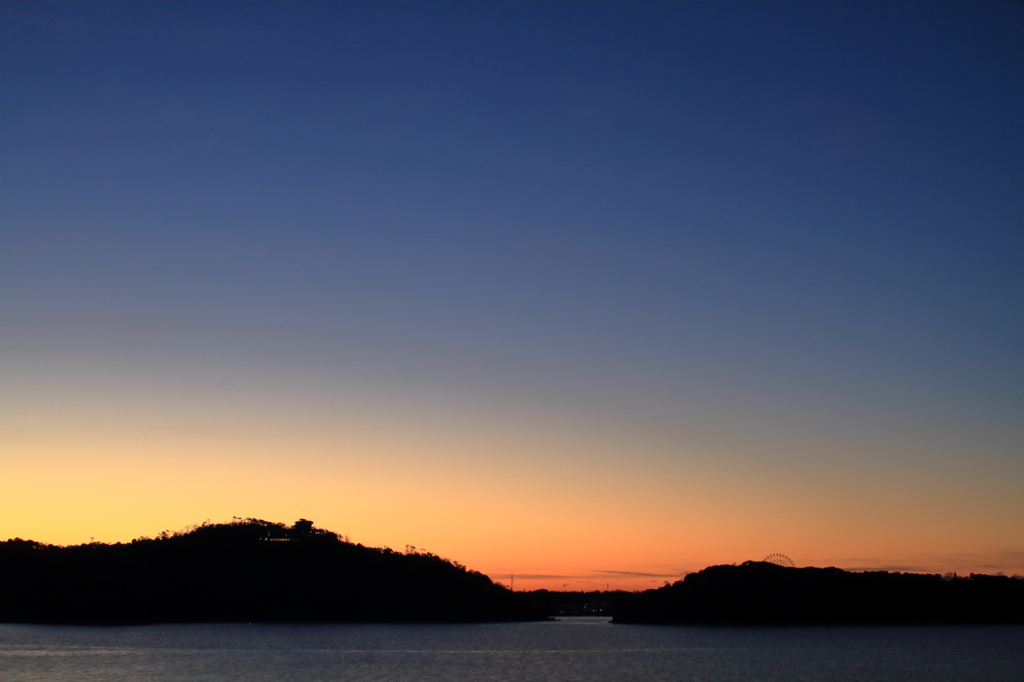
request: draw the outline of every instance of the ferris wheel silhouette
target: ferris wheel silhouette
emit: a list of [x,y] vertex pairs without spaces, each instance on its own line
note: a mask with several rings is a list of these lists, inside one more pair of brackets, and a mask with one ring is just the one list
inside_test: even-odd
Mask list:
[[763,559],[763,562],[770,563],[783,567],[791,568],[795,568],[795,563],[791,558],[784,554],[778,553],[771,553]]

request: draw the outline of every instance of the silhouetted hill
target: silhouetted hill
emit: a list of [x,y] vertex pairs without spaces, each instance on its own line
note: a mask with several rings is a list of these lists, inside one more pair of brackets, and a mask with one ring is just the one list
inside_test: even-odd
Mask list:
[[968,578],[922,574],[879,572],[854,573],[835,568],[791,568],[763,562],[747,562],[738,566],[711,566],[669,586],[645,592],[635,600],[620,604],[614,615],[614,623],[730,624],[881,624],[996,623],[1024,622],[1024,580],[1006,577],[973,574]]
[[427,552],[402,553],[350,543],[303,520],[290,527],[253,518],[225,524],[204,524],[185,532],[109,545],[100,543],[62,547],[15,539],[0,544],[0,622],[95,623],[321,621],[469,622],[544,618],[524,597],[490,581],[489,577]]

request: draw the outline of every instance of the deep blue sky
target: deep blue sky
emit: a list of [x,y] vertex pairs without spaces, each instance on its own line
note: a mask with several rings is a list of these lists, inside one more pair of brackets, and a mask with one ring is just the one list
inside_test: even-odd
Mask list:
[[259,392],[265,407],[323,402],[334,391],[377,391],[414,410],[444,402],[453,429],[477,413],[517,410],[569,426],[594,417],[605,428],[656,432],[708,446],[745,433],[743,443],[839,442],[854,461],[858,447],[917,465],[958,458],[1020,477],[1024,396],[1024,296],[1022,184],[1024,177],[1024,9],[1018,3],[6,3],[0,9],[0,367],[32,410],[45,410],[54,386],[78,386],[61,409],[121,401],[173,412],[219,391]]

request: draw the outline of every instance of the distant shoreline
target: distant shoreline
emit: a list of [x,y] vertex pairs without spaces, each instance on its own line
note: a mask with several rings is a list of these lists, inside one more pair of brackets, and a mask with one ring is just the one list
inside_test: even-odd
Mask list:
[[876,572],[853,573],[835,568],[797,568],[752,561],[738,566],[712,566],[665,587],[641,592],[610,591],[566,592],[543,590],[516,593],[459,563],[411,548],[405,553],[353,544],[303,518],[291,526],[257,519],[239,519],[228,524],[203,524],[182,532],[109,545],[100,543],[63,547],[17,539],[0,542],[0,582],[11,587],[0,598],[0,622],[93,625],[143,625],[163,623],[455,623],[543,620],[577,616],[609,617],[616,624],[769,625],[899,625],[1024,623],[1024,580],[999,576],[946,577],[924,574]]
[[0,582],[17,587],[0,598],[0,622],[114,625],[166,623],[263,622],[474,622],[541,620],[547,617],[521,596],[491,581],[489,577],[431,553],[418,551],[400,552],[354,544],[303,519],[290,526],[258,519],[240,519],[227,524],[204,524],[180,533],[163,533],[155,539],[143,538],[127,543],[59,547],[17,539],[0,543]]
[[743,564],[709,567],[669,586],[646,592],[616,612],[613,622],[646,624],[755,625],[911,625],[1024,623],[1024,579],[976,574],[964,577],[878,571],[856,573],[834,568],[800,568],[780,566],[772,563],[748,561]]

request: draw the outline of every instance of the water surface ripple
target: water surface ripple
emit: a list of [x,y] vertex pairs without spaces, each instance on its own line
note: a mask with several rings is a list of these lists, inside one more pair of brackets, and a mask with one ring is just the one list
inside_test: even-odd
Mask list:
[[606,619],[568,618],[558,622],[456,625],[322,625],[222,624],[103,627],[0,625],[0,678],[7,682],[293,682],[442,680],[447,681],[553,681],[802,682],[1019,681],[1024,679],[1024,626],[779,627],[775,628],[612,625]]

